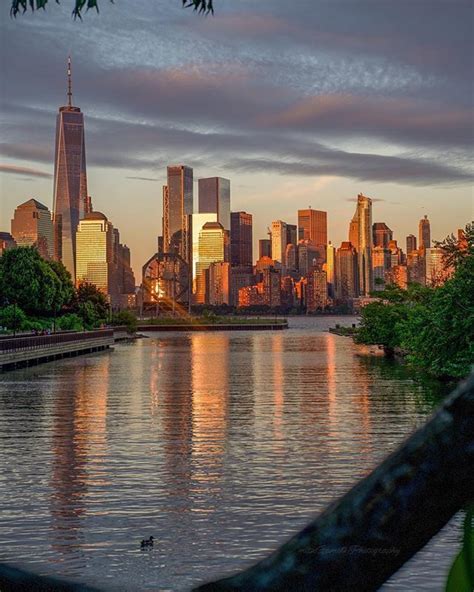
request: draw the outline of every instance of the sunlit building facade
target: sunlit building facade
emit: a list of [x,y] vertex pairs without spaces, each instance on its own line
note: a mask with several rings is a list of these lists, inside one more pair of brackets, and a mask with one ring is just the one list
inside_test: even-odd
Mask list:
[[18,206],[15,210],[13,218],[11,222],[11,233],[18,246],[32,246],[36,247],[41,256],[46,259],[54,259],[54,231],[51,212],[47,207],[35,199],[31,199]]
[[327,212],[309,208],[302,210],[298,210],[298,240],[310,240],[316,245],[327,245]]
[[335,298],[335,268],[336,250],[333,244],[329,241],[326,251],[326,262],[324,266],[324,270],[326,271],[327,277],[328,290],[328,294],[330,298]]
[[375,222],[372,227],[373,233],[373,247],[377,247],[388,248],[389,243],[393,238],[393,231],[388,227],[386,223],[382,222]]
[[374,246],[372,250],[372,264],[374,287],[374,291],[379,291],[384,290],[386,274],[391,269],[391,253],[389,249],[382,246]]
[[285,265],[285,255],[287,243],[287,226],[285,222],[280,220],[272,221],[271,231],[272,253],[272,259],[279,262],[283,265]]
[[357,252],[350,242],[342,242],[341,247],[337,249],[336,258],[336,297],[339,301],[344,302],[357,297],[359,295],[358,290],[359,283],[358,278],[358,272],[359,268],[358,261]]
[[76,276],[76,236],[79,220],[83,217],[87,201],[87,182],[84,125],[84,117],[79,107],[73,106],[72,101],[71,78],[71,69],[69,60],[68,65],[68,105],[60,108],[57,117],[56,130],[54,178],[53,218],[55,229],[55,259],[62,261],[74,280]]
[[230,305],[231,303],[231,266],[230,262],[224,262],[212,262],[209,266],[207,277],[207,284],[206,288],[207,296],[207,303],[213,306]]
[[212,212],[210,213],[198,213],[192,214],[192,290],[195,295],[197,288],[196,284],[197,272],[197,265],[199,258],[199,237],[204,225],[209,222],[217,222],[217,213]]
[[356,210],[349,228],[349,233],[350,241],[357,251],[358,263],[358,278],[359,286],[358,291],[361,296],[369,296],[373,288],[372,261],[373,234],[372,223],[372,200],[361,193],[357,195],[357,203]]
[[411,234],[406,237],[406,251],[407,255],[413,251],[417,250],[417,240],[415,235]]
[[100,212],[93,212],[86,215],[84,219],[80,220],[76,240],[77,245],[76,278],[76,284],[87,282],[93,284],[106,295],[112,296],[117,293],[115,282],[115,272],[113,245],[114,245],[113,227],[105,215]]
[[204,305],[207,301],[208,270],[211,263],[218,262],[224,262],[228,260],[228,234],[219,222],[207,222],[202,228],[199,234],[198,255],[198,259],[196,267],[196,294],[195,303]]
[[419,221],[419,239],[418,243],[420,248],[427,249],[431,247],[431,236],[430,223],[427,215],[423,215],[425,216]]
[[192,254],[191,239],[191,216],[193,212],[193,168],[183,165],[167,166],[167,185],[163,187],[163,247],[165,252],[179,255],[191,265]]

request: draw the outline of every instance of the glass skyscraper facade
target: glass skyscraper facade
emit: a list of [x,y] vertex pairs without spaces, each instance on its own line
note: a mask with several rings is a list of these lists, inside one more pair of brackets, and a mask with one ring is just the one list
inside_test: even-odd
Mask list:
[[230,237],[231,247],[231,263],[235,266],[247,266],[251,267],[253,264],[253,221],[252,214],[244,212],[231,212],[231,219]]
[[230,180],[219,177],[212,177],[199,179],[198,184],[199,193],[198,198],[198,209],[199,213],[217,213],[217,219],[224,229],[230,231],[231,227],[230,198]]
[[97,212],[92,212],[79,222],[77,237],[77,283],[85,282],[93,284],[105,294],[110,295],[115,291],[114,262],[114,240],[113,227],[104,214]]
[[165,252],[179,254],[186,262],[190,263],[191,255],[189,217],[193,211],[193,169],[184,165],[167,166],[167,185],[163,189],[163,226],[164,248]]
[[54,182],[53,217],[55,228],[55,258],[62,261],[74,280],[76,276],[75,262],[76,258],[76,234],[79,222],[84,214],[84,209],[87,202],[87,183],[85,145],[84,126],[84,118],[80,108],[72,105],[71,79],[70,62],[68,72],[69,87],[68,92],[68,105],[60,108],[57,117],[56,130]]

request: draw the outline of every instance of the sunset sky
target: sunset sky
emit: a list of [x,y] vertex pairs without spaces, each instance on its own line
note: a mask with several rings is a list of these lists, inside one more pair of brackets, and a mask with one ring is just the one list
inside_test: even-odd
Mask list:
[[472,162],[472,3],[460,1],[372,0],[215,0],[216,16],[203,17],[182,8],[180,0],[116,0],[114,5],[102,0],[100,16],[90,12],[82,22],[71,20],[72,0],[65,0],[43,12],[8,19],[9,0],[2,1],[0,11],[0,90],[1,106],[0,153],[0,230],[9,231],[14,207],[32,196],[51,208],[55,118],[58,107],[66,102],[66,59],[72,54],[74,101],[85,114],[88,185],[94,208],[104,212],[121,233],[122,241],[130,245],[137,282],[142,264],[156,251],[156,236],[161,233],[161,187],[165,182],[167,164],[184,163],[194,168],[194,178],[218,175],[231,179],[232,210],[246,210],[254,215],[254,239],[266,238],[266,228],[274,218],[296,223],[296,209],[310,206],[328,211],[329,237],[336,245],[346,238],[358,191],[374,198],[374,221],[386,221],[404,249],[406,234],[417,233],[417,222],[426,212],[431,220],[432,238],[442,238],[474,218]]

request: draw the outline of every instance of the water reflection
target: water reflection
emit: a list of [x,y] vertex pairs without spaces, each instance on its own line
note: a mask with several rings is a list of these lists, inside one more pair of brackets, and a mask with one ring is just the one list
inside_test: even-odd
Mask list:
[[[112,590],[187,590],[196,583],[226,572],[233,572],[264,555],[305,524],[319,510],[368,471],[429,414],[443,389],[432,383],[419,381],[405,369],[380,359],[364,357],[350,340],[319,331],[318,319],[298,320],[289,332],[158,334],[131,344],[118,345],[112,354],[72,359],[0,376],[0,481],[0,553],[3,559]],[[436,540],[423,569],[414,568],[393,586],[400,591],[423,588],[420,574],[430,572],[430,582],[442,580],[442,561],[455,551],[455,533],[436,550]],[[152,553],[141,553],[136,542],[152,533],[160,540]]]
[[82,518],[84,514],[94,510],[84,501],[89,489],[96,487],[107,487],[109,482],[103,470],[103,460],[106,453],[107,441],[106,427],[107,413],[107,399],[109,383],[109,358],[104,356],[96,367],[96,372],[92,375],[86,366],[78,367],[74,374],[70,389],[58,388],[52,420],[53,424],[51,445],[52,453],[52,472],[50,484],[51,544],[54,561],[61,562],[65,560],[65,556],[79,549],[84,540],[82,529]]

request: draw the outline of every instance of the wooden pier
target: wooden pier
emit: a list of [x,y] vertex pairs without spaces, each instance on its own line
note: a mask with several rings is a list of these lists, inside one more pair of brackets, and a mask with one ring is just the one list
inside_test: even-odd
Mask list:
[[104,329],[92,331],[56,333],[51,335],[31,336],[24,336],[4,339],[0,339],[0,370],[3,371],[23,366],[28,366],[63,358],[104,350],[114,345],[114,333],[112,329]]

